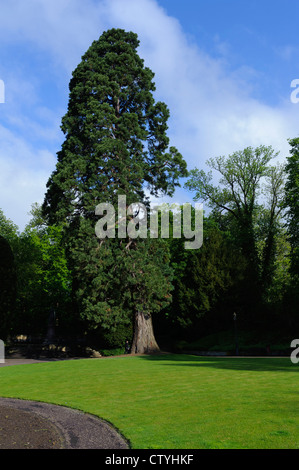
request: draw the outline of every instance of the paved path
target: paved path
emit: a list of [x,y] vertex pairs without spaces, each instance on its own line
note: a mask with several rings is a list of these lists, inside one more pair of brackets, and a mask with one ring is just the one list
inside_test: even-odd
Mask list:
[[[123,437],[108,423],[95,416],[76,410],[65,407],[38,402],[5,398],[0,398],[0,448],[28,448],[54,448],[53,443],[55,440],[55,447],[66,449],[129,449],[129,445]],[[43,439],[36,440],[37,433],[43,431],[49,433]],[[38,447],[31,447],[36,444]]]
[[9,359],[5,359],[5,362],[0,362],[0,367],[15,365],[29,364],[40,363],[57,361],[66,360],[72,360],[81,359],[79,358],[53,359],[49,358],[41,359],[36,359],[18,358],[13,358]]

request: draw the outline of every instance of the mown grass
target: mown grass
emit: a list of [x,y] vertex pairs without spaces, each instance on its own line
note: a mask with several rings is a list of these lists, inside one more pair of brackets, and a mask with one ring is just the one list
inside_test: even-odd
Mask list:
[[132,448],[147,449],[200,449],[205,448],[256,449],[299,448],[299,366],[292,364],[289,358],[215,358],[184,355],[158,355],[160,356],[116,357],[63,361],[0,368],[0,396],[42,401],[75,408],[101,417],[112,423],[130,442]]

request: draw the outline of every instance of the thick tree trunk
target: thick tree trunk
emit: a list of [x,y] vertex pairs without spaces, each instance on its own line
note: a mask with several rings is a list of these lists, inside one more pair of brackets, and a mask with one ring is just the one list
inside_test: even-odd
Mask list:
[[135,315],[134,335],[132,344],[131,353],[134,354],[148,354],[156,352],[160,350],[155,338],[154,335],[152,320],[151,315],[140,311],[137,311]]

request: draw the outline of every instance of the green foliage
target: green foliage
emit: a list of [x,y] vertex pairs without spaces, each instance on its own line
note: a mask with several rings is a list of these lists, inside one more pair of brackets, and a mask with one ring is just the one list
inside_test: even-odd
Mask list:
[[299,138],[289,140],[291,147],[290,154],[287,158],[286,172],[287,176],[287,181],[285,187],[285,204],[287,211],[288,230],[291,247],[291,271],[295,276],[299,276]]
[[[212,210],[204,222],[204,244],[199,250],[185,250],[183,239],[154,239],[123,236],[113,239],[96,237],[95,228],[98,219],[95,209],[99,203],[108,202],[114,206],[116,236],[120,234],[120,215],[117,208],[118,196],[126,195],[126,209],[133,203],[141,203],[150,208],[149,198],[146,194],[172,196],[182,177],[187,176],[186,163],[176,148],[171,146],[167,135],[169,110],[165,103],[155,101],[154,75],[137,53],[139,42],[136,34],[119,29],[111,29],[93,42],[72,74],[68,107],[61,126],[65,139],[59,152],[56,168],[49,179],[43,207],[33,204],[31,212],[32,218],[23,233],[0,210],[1,270],[1,316],[3,336],[13,327],[15,331],[38,333],[45,331],[49,311],[55,307],[60,324],[67,329],[77,322],[107,349],[121,347],[128,336],[132,336],[134,318],[139,311],[161,324],[158,313],[163,312],[167,318],[166,325],[191,334],[201,328],[213,330],[225,327],[234,310],[250,320],[267,322],[269,318],[292,324],[298,308],[299,262],[299,138],[290,140],[291,150],[286,165],[270,165],[277,155],[270,146],[248,147],[225,157],[221,156],[208,160],[209,173],[196,168],[191,170],[185,187],[194,193],[194,200],[204,200]],[[125,225],[136,220],[137,212],[126,214]],[[213,172],[221,178],[216,185]]]
[[9,243],[4,237],[0,235],[0,339],[5,340],[12,329],[15,311],[16,289],[16,270],[14,256]]
[[16,258],[16,251],[18,244],[19,229],[11,220],[6,217],[0,208],[0,339],[4,340],[8,336],[12,329],[15,318],[16,293],[17,289]]
[[93,236],[94,228],[93,224],[85,219],[81,219],[76,238],[71,240],[73,245],[69,245],[69,257],[71,261],[75,289],[74,294],[78,302],[82,318],[87,321],[89,329],[96,329],[100,327],[105,331],[105,337],[110,329],[117,338],[118,332],[132,323],[134,311],[137,307],[152,313],[159,312],[170,298],[169,290],[171,286],[168,278],[171,274],[168,265],[167,245],[160,239],[153,243],[149,240],[145,240],[134,249],[127,249],[117,240],[111,239],[107,240],[100,246],[97,238]]
[[257,203],[257,198],[261,189],[259,185],[262,178],[268,174],[268,162],[277,155],[271,147],[261,146],[255,149],[248,147],[241,151],[236,152],[226,157],[221,156],[208,160],[207,163],[210,167],[220,173],[220,186],[214,186],[212,182],[212,172],[206,173],[202,170],[195,169],[190,171],[190,178],[184,186],[191,191],[195,191],[195,200],[201,199],[208,202],[209,205],[229,212],[242,221],[251,217]]
[[112,29],[102,34],[98,41],[94,41],[73,73],[69,88],[70,92],[68,110],[62,121],[62,129],[65,135],[65,140],[58,155],[57,167],[48,183],[48,190],[44,205],[45,213],[55,221],[79,216],[92,217],[97,204],[104,201],[116,203],[118,194],[126,194],[129,203],[144,200],[144,185],[148,186],[152,195],[162,191],[170,195],[179,184],[178,177],[186,174],[186,164],[176,149],[172,147],[168,149],[169,140],[166,134],[169,112],[165,104],[160,102],[155,103],[153,95],[155,86],[152,80],[154,75],[149,68],[145,67],[136,50],[139,44],[136,34],[118,29]]
[[277,258],[279,234],[282,229],[284,174],[284,169],[282,165],[271,166],[270,161],[278,155],[271,147],[260,146],[254,149],[250,147],[226,157],[211,158],[207,163],[220,177],[218,186],[214,185],[212,171],[206,173],[202,170],[195,169],[190,172],[190,177],[184,187],[195,193],[194,199],[206,201],[213,210],[213,216],[224,228],[230,232],[236,246],[239,247],[246,262],[244,274],[247,284],[243,292],[243,309],[247,310],[248,317],[257,317],[262,304],[267,297],[273,283],[277,266]]
[[[262,330],[258,329],[254,330],[239,328],[237,336],[240,355],[268,356],[267,346],[269,346],[271,354],[275,355],[282,351],[286,356],[290,350],[290,334],[284,334],[280,331],[276,329]],[[235,340],[234,328],[232,326],[230,329],[224,330],[219,329],[215,332],[200,337],[194,341],[182,341],[177,343],[177,351],[204,352],[221,352],[227,355],[235,355],[235,349],[236,345]],[[231,315],[231,324],[234,318]]]
[[[74,298],[76,298],[78,309],[88,328],[116,331],[132,323],[135,313],[141,311],[149,314],[160,311],[169,297],[170,286],[167,263],[167,246],[159,242],[126,237],[117,239],[106,238],[98,239],[95,234],[95,207],[102,202],[108,202],[117,207],[118,195],[126,195],[127,207],[136,202],[150,206],[144,192],[147,188],[152,195],[164,194],[171,195],[179,184],[179,177],[187,175],[186,163],[175,147],[169,147],[169,139],[166,134],[169,111],[165,103],[155,101],[153,94],[155,90],[154,75],[137,53],[139,42],[136,34],[119,29],[112,29],[103,33],[99,39],[93,42],[74,71],[69,86],[70,91],[68,110],[62,121],[62,129],[66,137],[59,152],[56,168],[48,182],[43,211],[50,224],[63,223],[68,265],[72,273]],[[133,218],[129,215],[126,222]]]
[[221,304],[222,316],[225,317],[225,310],[235,299],[236,293],[242,284],[245,260],[231,242],[228,233],[221,231],[212,217],[204,218],[203,239],[203,246],[197,250],[184,250],[184,239],[171,239],[170,243],[171,259],[171,265],[174,271],[173,290],[173,303],[168,309],[171,320],[187,331],[189,335],[193,335],[200,319],[210,312],[214,312],[214,318],[218,317],[215,312],[219,303]]
[[[41,214],[41,208],[35,203],[31,212],[32,218],[23,233],[19,233],[17,227],[1,213],[0,222],[0,232],[6,236],[12,248],[11,254],[13,261],[14,282],[11,278],[11,269],[6,266],[4,257],[9,255],[9,248],[3,250],[1,263],[3,274],[2,287],[6,283],[10,284],[13,297],[13,307],[5,310],[5,315],[9,320],[9,334],[24,334],[33,335],[45,333],[49,314],[52,308],[56,308],[62,324],[66,319],[70,302],[71,280],[65,257],[62,236],[62,227],[47,226]],[[4,320],[1,314],[2,325]]]
[[35,322],[41,327],[46,328],[48,316],[52,308],[56,309],[59,317],[59,311],[66,315],[65,311],[70,300],[71,280],[64,253],[64,249],[62,245],[62,229],[58,227],[50,226],[45,231],[41,237],[35,230],[22,235],[20,239],[20,244],[22,252],[22,259],[19,268],[19,293],[20,307],[24,309],[23,302],[25,302],[27,314],[31,316],[30,323],[31,329]]
[[287,221],[287,228],[288,240],[290,244],[290,264],[289,268],[290,276],[290,281],[288,286],[288,290],[285,296],[285,309],[288,313],[289,320],[292,325],[298,326],[298,314],[299,292],[299,138],[296,138],[289,141],[291,147],[290,154],[287,158],[286,172],[287,178],[285,189],[285,202]]
[[18,240],[19,235],[20,235],[18,226],[5,216],[2,210],[0,208],[0,235],[8,241],[13,250],[17,246]]
[[124,354],[124,346],[123,348],[107,349],[100,349],[100,354],[105,357],[112,356],[116,356]]
[[123,352],[124,350],[125,341],[130,339],[133,335],[133,331],[132,324],[120,326],[115,330],[111,329],[104,330],[102,328],[100,331],[101,333],[100,338],[96,338],[97,344],[101,344],[101,347],[111,350],[121,348]]

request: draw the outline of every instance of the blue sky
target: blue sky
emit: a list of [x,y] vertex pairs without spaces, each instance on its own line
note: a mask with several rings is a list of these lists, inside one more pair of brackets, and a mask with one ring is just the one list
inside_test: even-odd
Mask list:
[[227,59],[227,67],[229,71],[243,67],[252,69],[253,73],[249,80],[253,85],[253,95],[262,100],[274,105],[279,104],[279,100],[283,98],[286,89],[289,85],[291,77],[298,75],[299,44],[298,33],[299,4],[297,0],[210,0],[200,1],[160,0],[159,4],[166,8],[168,14],[178,18],[186,34],[210,55],[215,58],[222,58]]
[[[280,159],[284,160],[289,150],[287,139],[299,135],[299,105],[291,102],[291,81],[299,78],[299,38],[298,33],[299,3],[295,0],[126,0],[19,0],[0,0],[0,78],[5,86],[5,102],[0,104],[0,209],[23,230],[29,219],[28,213],[32,203],[43,201],[47,180],[55,167],[56,155],[64,138],[60,130],[61,117],[66,113],[68,97],[68,85],[72,72],[91,43],[109,28],[119,27],[136,32],[140,40],[139,54],[155,73],[157,99],[165,101],[170,109],[169,134],[171,141],[185,157],[189,168],[205,168],[205,162],[210,157],[227,154],[247,146],[270,145],[280,153]],[[179,189],[174,198],[174,202],[185,202],[193,197]]]

